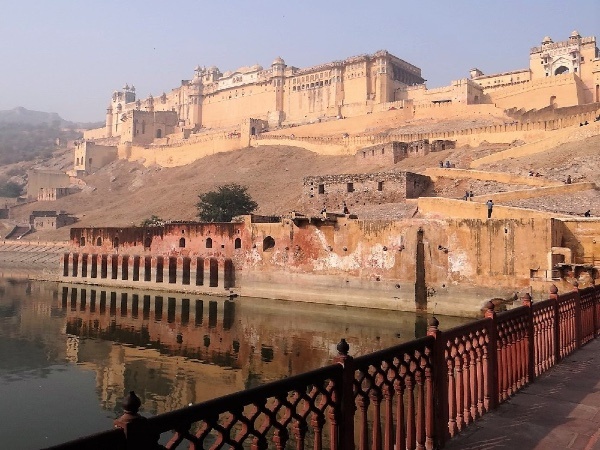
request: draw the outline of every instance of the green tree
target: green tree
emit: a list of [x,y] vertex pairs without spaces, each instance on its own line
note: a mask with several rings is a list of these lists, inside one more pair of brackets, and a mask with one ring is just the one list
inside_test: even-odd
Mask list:
[[216,191],[210,191],[198,196],[200,200],[196,205],[198,209],[198,216],[202,222],[230,222],[234,216],[250,214],[259,206],[250,196],[247,192],[247,187],[232,183],[224,185],[218,187]]
[[16,183],[9,181],[2,185],[0,185],[0,197],[19,197],[21,193],[23,187]]

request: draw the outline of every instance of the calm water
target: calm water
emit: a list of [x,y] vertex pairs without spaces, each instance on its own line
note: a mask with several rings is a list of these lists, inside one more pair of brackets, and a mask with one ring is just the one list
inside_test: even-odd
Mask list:
[[[33,282],[24,280],[0,278],[0,441],[6,449],[32,449],[52,445],[84,435],[110,428],[113,420],[121,414],[120,402],[127,391],[135,390],[142,400],[142,413],[153,415],[310,370],[330,363],[336,353],[335,347],[340,338],[346,337],[354,357],[422,336],[426,330],[426,317],[407,313],[335,307],[259,299],[239,298],[232,301],[210,297]],[[468,319],[439,317],[442,329],[452,328]]]

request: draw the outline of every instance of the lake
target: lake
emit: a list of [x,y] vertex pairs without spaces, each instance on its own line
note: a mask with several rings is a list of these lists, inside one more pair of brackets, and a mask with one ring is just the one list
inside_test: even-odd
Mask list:
[[[344,337],[350,345],[350,355],[358,356],[423,336],[426,332],[427,317],[410,313],[341,307],[251,298],[227,299],[207,296],[38,282],[15,278],[0,278],[0,431],[0,442],[10,449],[33,449],[52,445],[113,427],[111,422],[122,414],[120,403],[127,392],[133,389],[142,401],[141,413],[154,415],[304,372],[329,364],[336,353],[336,344]],[[441,330],[447,330],[471,319],[438,316]]]

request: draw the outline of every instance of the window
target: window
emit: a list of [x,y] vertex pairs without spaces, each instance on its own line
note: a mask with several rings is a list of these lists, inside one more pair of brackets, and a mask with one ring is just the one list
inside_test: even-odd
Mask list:
[[206,241],[206,248],[212,248],[212,240],[211,238],[207,238]]
[[234,242],[234,248],[236,249],[240,249],[241,247],[241,240],[240,238],[236,238]]
[[86,238],[82,237],[80,239],[79,245],[81,246],[85,246],[85,239]]
[[325,189],[324,184],[319,184],[318,187],[318,192],[319,194],[323,194],[325,193]]
[[354,187],[352,182],[348,182],[350,183],[347,183],[347,192],[349,193],[354,192]]
[[377,190],[379,191],[383,191],[383,187],[384,183],[383,181],[379,181],[378,184]]
[[101,246],[102,244],[102,238],[100,237],[98,237],[96,241],[96,246]]
[[179,243],[179,247],[181,248],[185,248],[186,244],[185,238],[181,237],[183,238],[180,238]]
[[270,236],[268,236],[264,238],[263,243],[263,251],[267,251],[273,249],[275,245],[275,240]]
[[118,248],[119,246],[119,238],[117,237],[115,237],[113,241],[113,246],[114,248]]

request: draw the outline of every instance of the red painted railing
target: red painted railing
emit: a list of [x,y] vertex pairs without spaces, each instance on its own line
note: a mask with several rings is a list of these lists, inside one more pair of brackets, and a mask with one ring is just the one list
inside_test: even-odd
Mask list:
[[566,356],[600,335],[600,285],[558,296],[554,285],[547,300],[533,304],[529,295],[523,297],[523,306],[496,315],[492,302],[488,302],[485,318],[444,332],[438,330],[438,321],[432,316],[426,337],[354,359],[348,355],[349,345],[342,339],[333,365],[259,387],[149,418],[139,415],[140,400],[132,392],[123,403],[125,414],[115,421],[115,429],[56,446],[52,449],[172,449],[186,447],[197,449],[312,449],[408,450],[441,448],[446,441],[467,428],[476,420],[532,382]]

